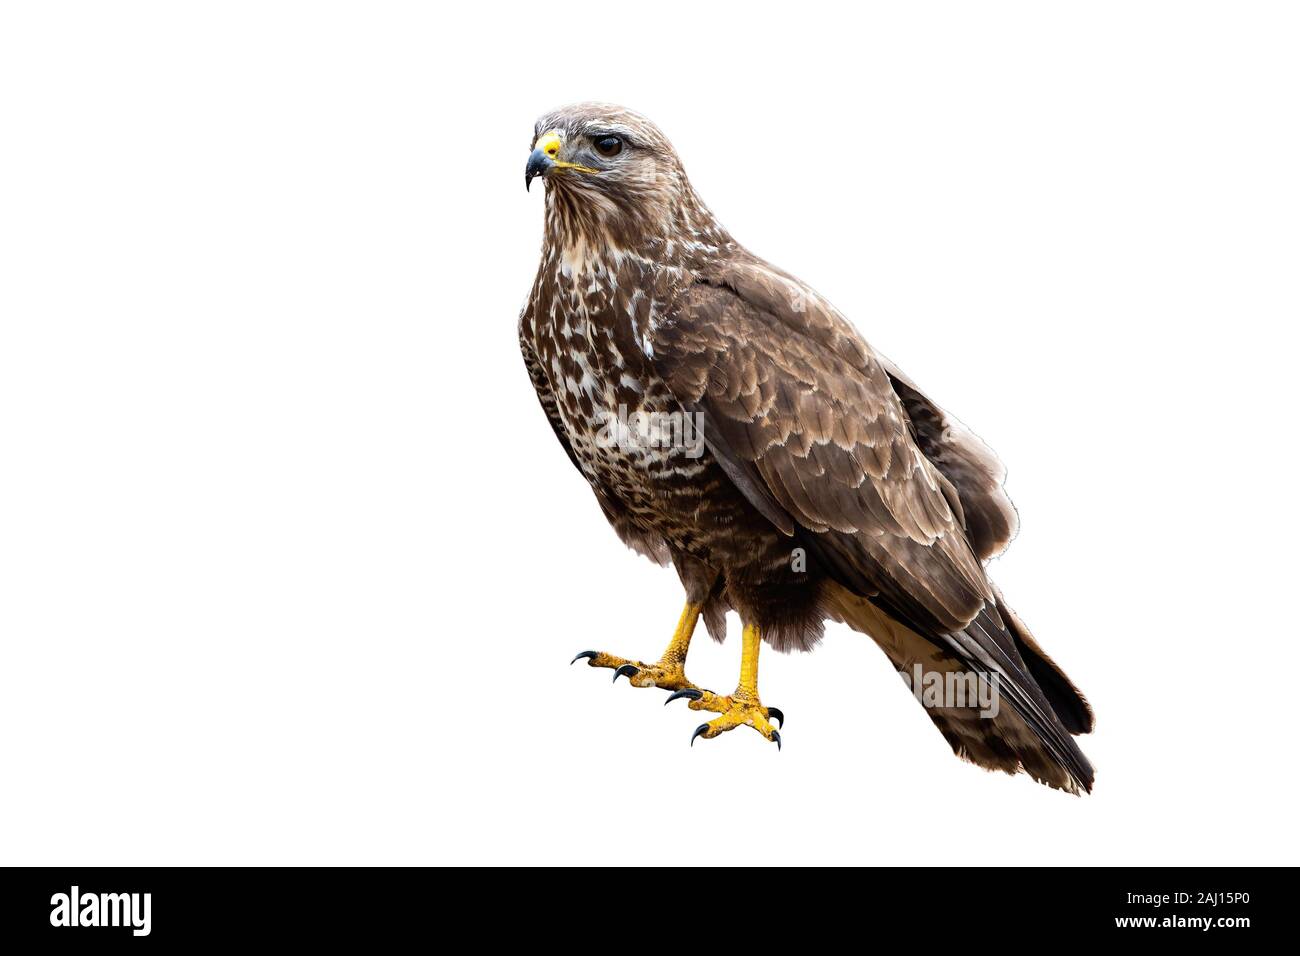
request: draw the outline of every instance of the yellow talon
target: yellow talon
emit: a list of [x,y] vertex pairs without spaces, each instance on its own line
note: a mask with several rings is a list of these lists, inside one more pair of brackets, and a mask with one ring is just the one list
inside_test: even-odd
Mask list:
[[719,717],[697,727],[691,739],[692,747],[696,737],[711,738],[742,725],[751,726],[766,739],[776,742],[780,750],[781,736],[769,719],[773,717],[783,722],[783,716],[778,712],[763,706],[759,698],[757,684],[760,631],[757,625],[746,623],[742,637],[742,657],[740,679],[735,692],[729,696],[721,696],[704,691],[699,698],[692,700],[688,706],[693,710],[703,710],[719,713]]
[[583,657],[588,658],[588,666],[615,669],[614,681],[625,674],[634,687],[656,687],[669,690],[699,690],[686,676],[684,666],[691,639],[701,611],[701,605],[687,603],[671,640],[657,664],[649,665],[639,661],[626,659],[602,652],[584,651],[574,658],[574,662]]

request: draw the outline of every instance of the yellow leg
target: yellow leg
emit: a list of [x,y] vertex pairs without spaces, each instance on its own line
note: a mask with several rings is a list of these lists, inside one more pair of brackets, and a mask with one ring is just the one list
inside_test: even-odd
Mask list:
[[614,681],[621,676],[627,676],[632,685],[638,687],[655,687],[677,691],[683,690],[698,691],[696,687],[685,675],[684,667],[689,647],[701,610],[701,605],[687,602],[673,635],[658,663],[651,665],[596,651],[583,651],[576,656],[571,663],[586,657],[590,667],[614,668]]
[[739,681],[735,691],[731,696],[722,697],[706,691],[697,693],[689,691],[673,695],[672,699],[680,696],[692,698],[689,707],[694,710],[707,710],[722,715],[696,729],[692,737],[692,745],[696,737],[711,738],[742,725],[751,726],[767,739],[776,742],[780,750],[781,740],[779,732],[771,723],[771,718],[783,722],[784,718],[779,709],[763,707],[758,694],[758,664],[761,636],[759,626],[749,623],[744,626],[742,637],[742,656]]

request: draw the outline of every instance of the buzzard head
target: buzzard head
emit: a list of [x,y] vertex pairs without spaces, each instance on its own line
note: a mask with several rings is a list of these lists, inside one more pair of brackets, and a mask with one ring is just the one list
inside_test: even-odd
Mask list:
[[621,107],[605,104],[585,103],[562,108],[542,116],[535,125],[531,152],[526,169],[526,187],[539,175],[562,189],[603,191],[610,194],[629,189],[646,189],[668,174],[680,172],[680,164],[671,145],[661,132],[645,117]]
[[566,241],[581,231],[588,240],[603,240],[619,246],[635,245],[638,241],[668,235],[681,227],[683,218],[697,220],[704,208],[692,191],[677,154],[664,134],[648,119],[630,110],[609,104],[583,103],[558,109],[541,117],[535,126],[525,174],[527,187],[538,176],[546,182],[548,207],[554,209],[553,226],[564,235],[552,237]]

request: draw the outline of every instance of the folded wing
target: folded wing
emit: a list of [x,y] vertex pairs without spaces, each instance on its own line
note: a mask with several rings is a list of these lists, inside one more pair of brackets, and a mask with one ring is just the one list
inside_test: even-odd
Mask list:
[[[943,413],[902,377],[895,378],[846,320],[805,285],[760,261],[744,259],[700,278],[652,333],[650,360],[679,401],[702,417],[706,444],[737,487],[774,525],[804,544],[833,579],[972,669],[1001,675],[1002,692],[1028,727],[1079,786],[1090,787],[1092,771],[1021,658],[1015,638],[999,614],[997,597],[980,561],[1006,543],[1014,528],[1014,513],[1002,493],[996,460],[968,433],[958,433]],[[923,452],[923,445],[948,464],[950,474]]]

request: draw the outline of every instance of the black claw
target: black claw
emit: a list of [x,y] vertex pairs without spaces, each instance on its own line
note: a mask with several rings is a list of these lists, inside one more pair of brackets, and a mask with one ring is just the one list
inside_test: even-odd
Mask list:
[[614,683],[621,676],[625,676],[629,677],[634,676],[639,673],[639,668],[631,664],[624,664],[616,669],[613,678]]
[[578,660],[585,658],[592,659],[599,655],[597,651],[586,650],[578,653],[570,662],[571,665]]
[[693,733],[690,744],[692,747],[695,739],[708,730],[708,724],[706,723],[698,726]]
[[778,747],[779,752],[781,748],[781,738],[779,732],[774,730],[772,733],[772,740],[776,742]]
[[783,712],[778,708],[769,706],[767,709],[769,719],[773,719],[779,721],[778,726],[783,727],[785,718]]
[[695,689],[682,689],[671,694],[665,701],[665,706],[673,701],[677,699],[686,698],[692,700],[700,700],[704,694],[700,691]]

